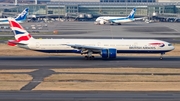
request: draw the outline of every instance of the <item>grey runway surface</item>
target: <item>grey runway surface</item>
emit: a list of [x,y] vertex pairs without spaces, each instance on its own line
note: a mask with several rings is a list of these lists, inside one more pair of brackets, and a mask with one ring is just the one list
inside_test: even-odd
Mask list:
[[113,92],[106,91],[100,92],[102,91],[93,91],[73,92],[75,91],[70,92],[64,91],[60,92],[52,91],[32,91],[32,89],[41,83],[44,78],[54,73],[50,70],[48,69],[53,68],[66,68],[70,67],[71,68],[80,67],[84,68],[93,67],[101,68],[102,67],[142,67],[156,67],[179,68],[179,65],[180,57],[164,57],[164,60],[159,60],[159,58],[157,57],[120,57],[114,60],[103,60],[99,57],[94,60],[84,60],[84,58],[79,56],[69,57],[70,56],[62,57],[51,56],[53,57],[0,57],[0,69],[29,69],[27,68],[38,69],[36,71],[29,73],[33,78],[33,80],[26,85],[19,91],[0,91],[0,101],[55,101],[179,101],[180,99],[180,92],[119,92],[111,91]]
[[29,92],[24,91],[22,92],[0,92],[0,100],[5,101],[179,101],[180,99],[180,92],[85,92],[49,92],[33,92],[35,91]]
[[161,68],[159,67],[168,68],[180,68],[179,64],[180,62],[180,57],[177,56],[177,57],[164,56],[164,60],[160,60],[158,56],[142,56],[136,57],[132,56],[119,56],[118,58],[111,60],[102,60],[102,58],[100,57],[96,57],[95,60],[85,60],[83,56],[49,56],[31,57],[27,57],[25,56],[21,57],[17,57],[11,56],[13,57],[7,56],[9,57],[0,57],[0,69],[21,69],[21,68],[25,69],[29,68],[30,69],[42,69],[47,68],[45,69],[54,68],[77,68],[77,67],[81,68],[85,68],[92,67],[99,68],[106,67],[104,68],[111,67],[139,67],[143,68],[148,67],[148,68],[152,67]]
[[[44,36],[48,38],[50,38],[50,36],[58,36],[63,38],[64,37],[106,37],[117,38],[115,37],[127,38],[131,37],[136,38],[180,38],[180,34],[179,23],[161,23],[163,22],[157,23],[152,23],[148,24],[143,22],[139,22],[127,23],[120,26],[114,25],[116,26],[106,25],[94,25],[93,22],[51,22],[53,23],[48,23],[47,22],[48,26],[47,28],[39,29],[33,30],[35,29],[27,29],[27,31],[31,33],[33,37],[40,36]],[[13,36],[13,34],[10,29],[4,29],[5,32],[0,35],[1,36]],[[26,27],[30,27],[32,25],[39,25],[39,23],[23,23],[22,26],[26,28]],[[54,29],[58,31],[58,34],[53,34]]]

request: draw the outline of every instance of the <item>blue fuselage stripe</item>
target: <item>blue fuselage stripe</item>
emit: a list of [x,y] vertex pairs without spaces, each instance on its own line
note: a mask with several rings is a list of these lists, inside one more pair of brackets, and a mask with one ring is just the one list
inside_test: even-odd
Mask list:
[[8,20],[0,20],[0,22],[8,22]]
[[[117,53],[161,53],[168,52],[171,50],[117,50]],[[77,50],[34,50],[36,51],[48,53],[81,53],[81,51]]]

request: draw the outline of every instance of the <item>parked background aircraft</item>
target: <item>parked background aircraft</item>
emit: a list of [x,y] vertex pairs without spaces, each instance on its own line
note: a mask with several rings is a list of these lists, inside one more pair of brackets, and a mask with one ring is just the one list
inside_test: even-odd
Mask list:
[[[27,8],[23,10],[15,19],[18,23],[21,23],[25,21],[27,17],[28,11],[30,9]],[[0,18],[0,24],[9,24],[8,18]]]
[[107,16],[109,17],[105,16],[102,16],[97,18],[95,22],[95,24],[102,24],[100,25],[105,24],[111,24],[111,25],[115,24],[122,25],[120,24],[125,23],[132,22],[138,20],[143,20],[143,18],[134,18],[135,12],[136,12],[136,8],[133,8],[129,15],[126,17],[111,17]]
[[9,39],[8,44],[12,46],[16,46],[27,49],[37,51],[51,53],[73,53],[86,54],[85,58],[88,59],[92,59],[95,57],[91,54],[100,54],[103,59],[111,59],[116,58],[118,52],[119,53],[159,53],[161,54],[161,58],[162,60],[162,55],[174,49],[173,45],[167,42],[159,40],[147,39],[34,39],[18,22],[13,18],[9,18],[8,21],[9,19],[10,26],[15,36],[15,40],[10,40]]

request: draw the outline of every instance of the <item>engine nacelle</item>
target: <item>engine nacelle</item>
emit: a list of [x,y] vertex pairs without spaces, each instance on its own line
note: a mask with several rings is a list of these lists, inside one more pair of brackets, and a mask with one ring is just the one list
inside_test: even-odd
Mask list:
[[112,48],[108,49],[105,49],[101,50],[101,54],[102,58],[106,58],[104,59],[110,58],[108,59],[116,58],[117,50]]
[[101,25],[105,24],[105,21],[104,20],[100,20],[99,22]]
[[100,25],[100,22],[94,22],[95,25]]

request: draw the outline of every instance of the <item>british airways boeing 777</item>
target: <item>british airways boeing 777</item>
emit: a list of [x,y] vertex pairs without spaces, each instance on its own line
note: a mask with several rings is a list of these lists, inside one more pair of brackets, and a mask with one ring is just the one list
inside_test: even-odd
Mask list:
[[147,39],[34,39],[15,19],[11,18],[7,19],[9,20],[10,26],[15,36],[15,40],[10,40],[9,39],[8,44],[12,46],[18,46],[18,47],[27,49],[35,51],[51,53],[72,53],[85,54],[85,58],[88,59],[92,59],[94,58],[93,54],[98,54],[104,59],[111,59],[116,58],[118,52],[119,53],[157,53],[161,54],[161,58],[162,60],[162,55],[174,49],[174,46],[170,43],[161,40]]

